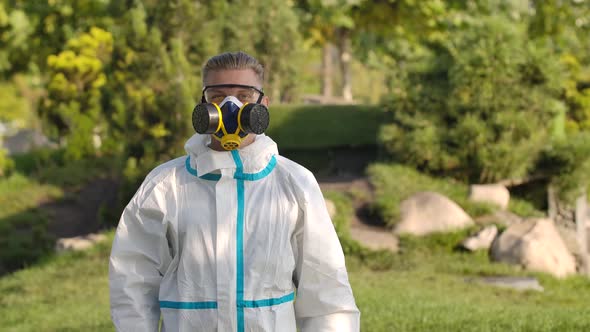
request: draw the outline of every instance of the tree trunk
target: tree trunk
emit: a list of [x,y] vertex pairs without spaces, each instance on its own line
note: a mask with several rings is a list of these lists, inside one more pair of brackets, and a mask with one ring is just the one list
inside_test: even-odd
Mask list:
[[352,89],[351,74],[351,65],[352,55],[351,50],[350,29],[340,29],[338,35],[339,52],[340,66],[342,77],[342,95],[343,99],[349,102],[353,101]]
[[322,60],[322,87],[321,92],[324,99],[330,98],[333,96],[332,85],[333,70],[332,53],[332,43],[326,42],[323,47],[322,51],[323,55]]

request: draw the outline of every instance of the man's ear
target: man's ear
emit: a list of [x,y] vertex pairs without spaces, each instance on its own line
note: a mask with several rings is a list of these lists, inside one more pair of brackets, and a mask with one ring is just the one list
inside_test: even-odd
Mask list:
[[267,107],[268,108],[270,101],[268,97],[269,96],[263,96],[262,101],[261,99],[261,104]]

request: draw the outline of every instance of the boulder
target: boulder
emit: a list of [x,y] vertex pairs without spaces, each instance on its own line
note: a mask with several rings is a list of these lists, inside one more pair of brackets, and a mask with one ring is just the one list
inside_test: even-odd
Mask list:
[[496,210],[489,214],[475,218],[475,223],[482,225],[487,225],[494,224],[506,226],[510,226],[513,224],[522,222],[523,218],[509,211],[500,210]]
[[528,219],[521,223],[515,224],[506,229],[494,242],[491,249],[491,256],[493,260],[513,264],[518,264],[529,270],[544,272],[548,273],[560,278],[576,273],[576,263],[574,258],[567,248],[552,220],[548,219]]
[[106,236],[103,234],[90,234],[85,236],[80,236],[69,238],[62,238],[57,240],[55,248],[57,252],[74,251],[84,250],[89,248],[93,246],[93,245],[106,239]]
[[473,224],[472,219],[467,215],[463,209],[450,199],[438,193],[432,192],[419,192],[404,200],[400,205],[400,212],[401,218],[394,231],[397,234],[403,234],[424,235],[436,232],[446,232],[464,228]]
[[461,243],[462,247],[470,251],[473,251],[483,249],[489,249],[494,240],[498,233],[498,228],[494,225],[489,225],[484,228],[474,235],[466,239]]
[[471,185],[470,187],[469,200],[476,202],[489,203],[495,205],[499,207],[503,210],[506,210],[508,207],[510,199],[510,194],[508,190],[505,186],[498,184],[485,184],[481,185]]

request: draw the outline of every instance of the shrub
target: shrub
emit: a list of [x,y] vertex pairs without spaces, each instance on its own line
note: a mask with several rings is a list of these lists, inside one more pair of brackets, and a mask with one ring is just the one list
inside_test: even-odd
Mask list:
[[416,167],[420,170],[438,174],[442,173],[473,182],[493,182],[500,179],[523,177],[529,173],[535,165],[536,158],[548,140],[548,128],[563,105],[559,101],[561,69],[558,60],[544,44],[530,41],[523,24],[498,17],[483,17],[466,26],[452,29],[449,39],[434,41],[429,47],[429,54],[420,66],[410,66],[391,98],[383,105],[390,111],[392,123],[384,126],[380,131],[379,140],[394,160]]
[[9,157],[8,156],[6,150],[0,147],[0,178],[4,177],[8,175],[9,175],[14,168],[14,161]]
[[271,105],[269,109],[270,115],[270,125],[267,134],[276,141],[280,149],[301,149],[320,150],[332,147],[347,147],[372,146],[377,144],[377,130],[385,119],[387,114],[380,107],[360,105]]

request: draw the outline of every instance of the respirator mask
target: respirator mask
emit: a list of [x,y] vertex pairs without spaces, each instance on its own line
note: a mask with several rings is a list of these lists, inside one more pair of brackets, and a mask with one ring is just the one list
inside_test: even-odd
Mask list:
[[[201,103],[195,106],[192,116],[193,127],[198,134],[211,134],[214,139],[220,141],[222,147],[226,150],[234,150],[239,148],[244,138],[250,133],[257,134],[261,134],[268,128],[269,122],[269,112],[265,105],[260,104],[263,96],[262,91],[250,86],[231,84],[226,84],[222,85],[214,85],[205,87],[203,91],[203,95]],[[221,92],[220,88],[238,88],[236,95],[225,95]]]

